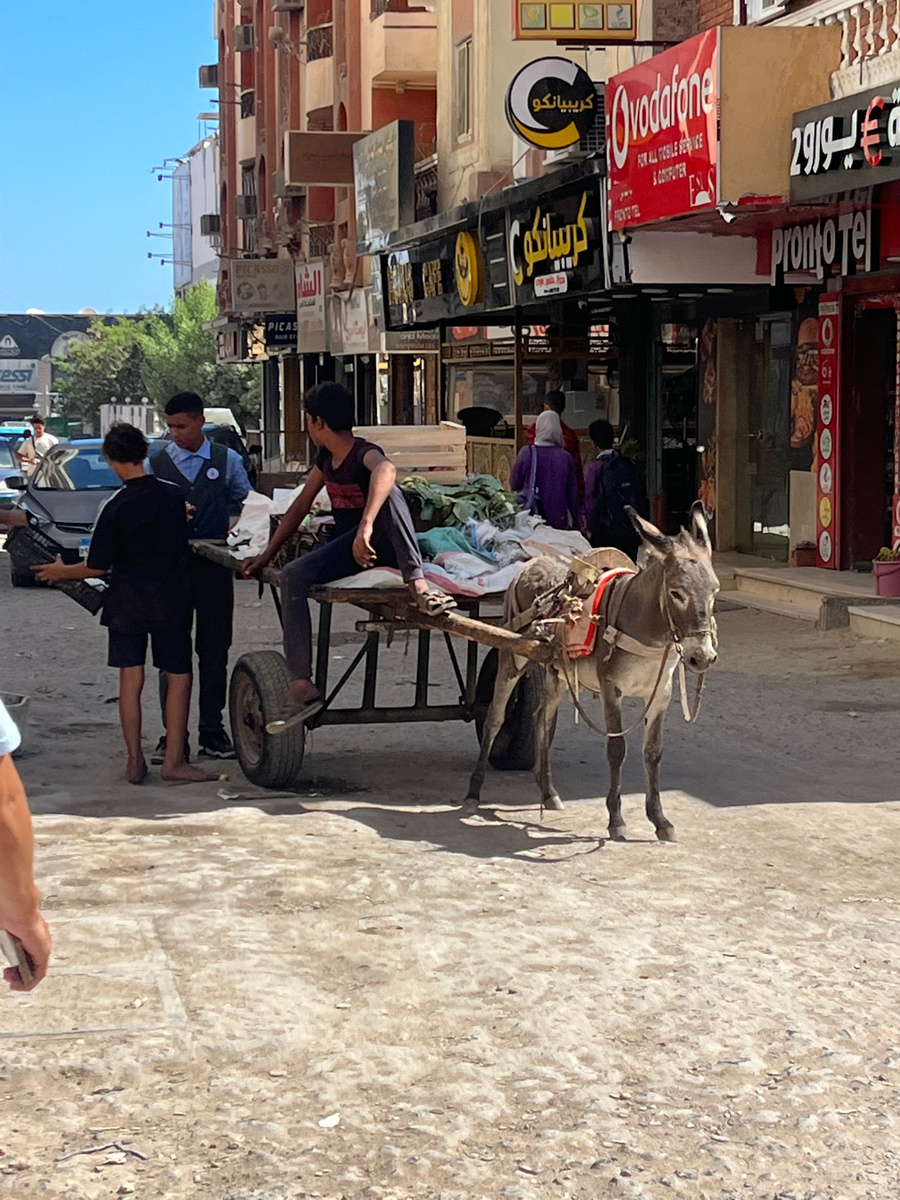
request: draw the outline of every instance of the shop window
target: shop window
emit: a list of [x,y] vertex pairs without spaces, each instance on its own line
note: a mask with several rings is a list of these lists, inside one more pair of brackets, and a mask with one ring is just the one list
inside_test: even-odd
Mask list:
[[783,13],[785,5],[784,0],[746,0],[746,21],[747,25],[763,22]]
[[454,97],[454,129],[457,142],[472,136],[472,66],[473,44],[471,38],[466,38],[455,46]]

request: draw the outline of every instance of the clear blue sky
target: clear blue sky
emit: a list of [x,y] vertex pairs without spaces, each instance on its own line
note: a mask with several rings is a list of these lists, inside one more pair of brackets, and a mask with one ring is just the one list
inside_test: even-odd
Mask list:
[[170,249],[170,243],[145,235],[171,219],[171,182],[158,183],[150,168],[187,151],[198,139],[197,113],[214,110],[216,92],[198,89],[198,66],[216,61],[213,0],[31,0],[8,13],[3,25],[3,65],[0,77],[4,150],[0,181],[0,312],[17,313],[34,306],[49,313],[74,312],[89,305],[101,312],[131,312],[172,298],[172,267],[146,257]]

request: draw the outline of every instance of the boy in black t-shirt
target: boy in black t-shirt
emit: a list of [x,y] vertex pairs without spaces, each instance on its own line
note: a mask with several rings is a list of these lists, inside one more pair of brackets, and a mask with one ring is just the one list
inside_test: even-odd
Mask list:
[[336,535],[322,547],[300,557],[283,568],[281,581],[285,655],[291,679],[291,694],[280,718],[267,724],[269,734],[279,734],[317,714],[324,702],[312,680],[312,633],[307,595],[311,587],[335,581],[376,565],[398,567],[416,606],[426,614],[437,615],[456,605],[450,596],[430,590],[423,574],[422,559],[408,507],[396,482],[396,469],[379,447],[353,435],[354,400],[346,389],[337,383],[322,383],[310,389],[304,399],[307,433],[320,452],[303,490],[282,519],[263,554],[242,564],[245,578],[264,568],[307,516],[323,486],[330,495]]
[[119,713],[128,755],[126,778],[131,784],[139,784],[148,772],[141,745],[141,700],[147,644],[150,639],[154,666],[171,674],[166,717],[170,736],[161,778],[181,782],[204,782],[217,778],[185,764],[184,752],[191,687],[190,615],[184,575],[188,547],[185,505],[176,487],[147,473],[144,468],[148,445],[143,433],[132,425],[115,425],[105,437],[102,451],[113,471],[125,485],[102,507],[96,522],[86,563],[64,565],[60,560],[33,568],[39,579],[47,584],[72,579],[110,578],[101,621],[109,630],[109,666],[120,668]]

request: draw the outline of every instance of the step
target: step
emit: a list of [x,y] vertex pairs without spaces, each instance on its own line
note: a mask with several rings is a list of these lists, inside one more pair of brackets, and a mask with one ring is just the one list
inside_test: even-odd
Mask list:
[[850,618],[850,627],[853,632],[865,637],[900,641],[900,605],[884,605],[882,606],[850,606],[848,610]]
[[815,623],[819,616],[819,607],[813,608],[777,600],[773,600],[742,589],[737,591],[720,592],[722,599],[733,602],[736,607],[747,607],[758,611],[799,620]]
[[872,577],[849,572],[830,572],[814,568],[736,568],[735,573],[735,585],[739,595],[749,603],[750,595],[804,609],[819,617],[826,614],[822,621],[823,628],[847,624],[846,607],[853,603],[867,604],[874,599],[874,581]]

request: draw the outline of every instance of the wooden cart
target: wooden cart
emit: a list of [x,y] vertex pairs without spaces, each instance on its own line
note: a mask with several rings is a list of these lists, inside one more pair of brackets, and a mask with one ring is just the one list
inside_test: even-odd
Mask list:
[[[328,586],[312,590],[310,597],[320,605],[315,661],[315,683],[326,704],[312,720],[276,737],[268,734],[265,726],[280,715],[291,683],[283,654],[270,649],[242,654],[232,672],[228,696],[232,733],[240,766],[249,780],[262,787],[280,789],[293,787],[302,768],[307,730],[330,725],[383,724],[440,721],[475,721],[478,737],[492,696],[499,649],[509,649],[533,661],[509,703],[505,724],[492,750],[491,763],[498,769],[531,769],[535,759],[533,714],[539,667],[553,652],[547,643],[519,635],[481,618],[481,601],[458,597],[458,609],[438,617],[425,616],[412,605],[406,588],[339,588]],[[418,631],[414,703],[404,706],[377,706],[376,696],[381,638],[410,630]],[[330,678],[332,617],[335,604],[353,604],[367,615],[355,625],[365,640],[335,684]],[[457,704],[429,704],[429,696],[434,634],[442,639],[460,693]],[[194,541],[194,552],[240,573],[240,566],[223,542]],[[362,702],[358,707],[338,708],[334,703],[361,668],[363,676]],[[270,588],[280,619],[280,571],[267,567],[262,582]],[[454,638],[466,643],[464,654],[458,653]],[[478,645],[490,648],[479,662]]]

